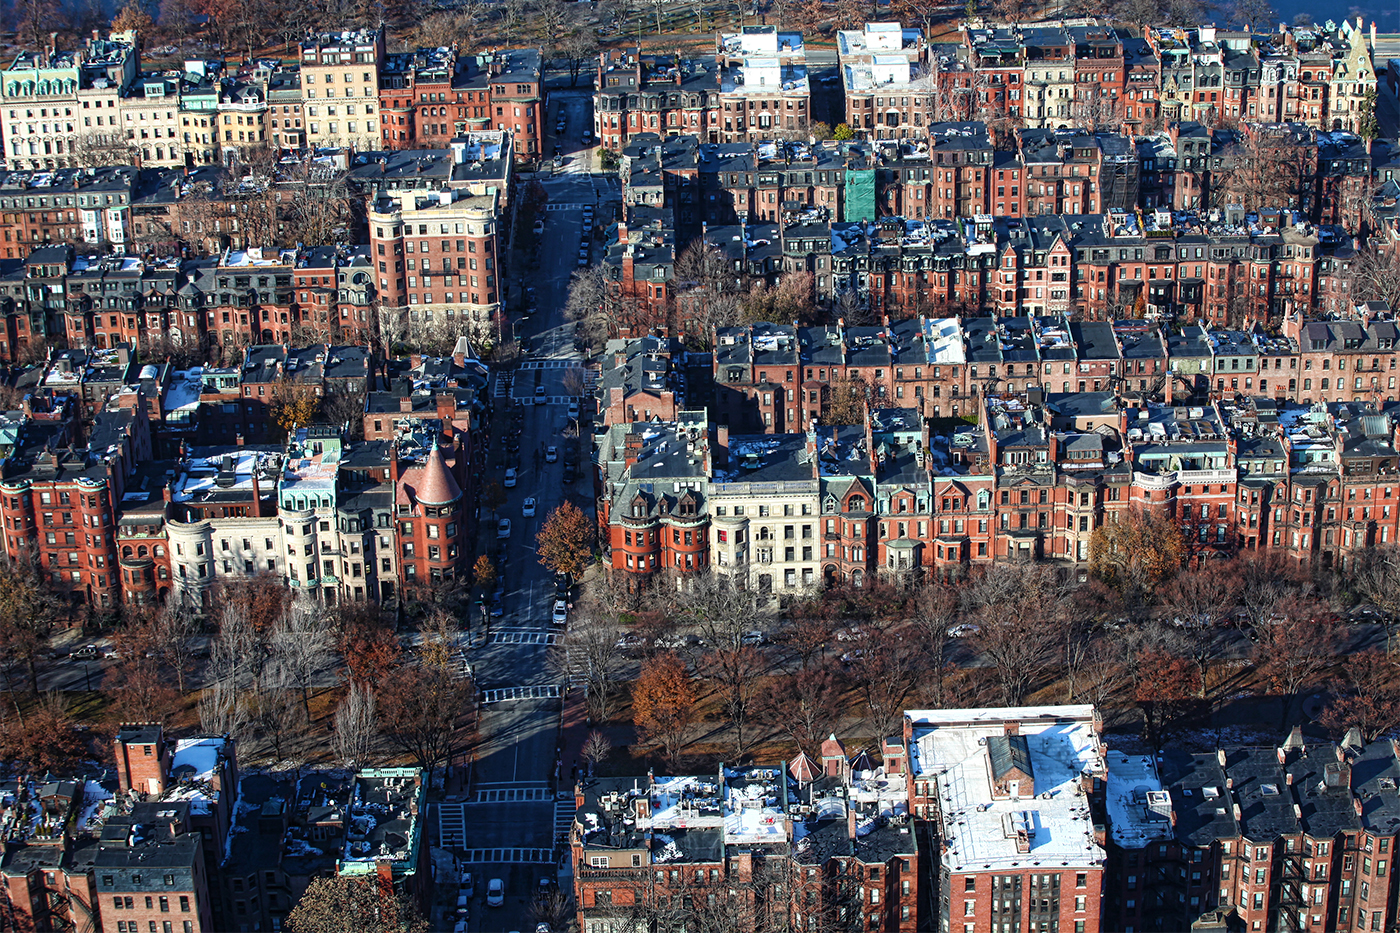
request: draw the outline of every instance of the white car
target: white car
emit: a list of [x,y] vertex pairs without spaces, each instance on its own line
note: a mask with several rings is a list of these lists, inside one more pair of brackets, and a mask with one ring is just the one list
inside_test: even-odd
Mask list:
[[517,468],[508,468],[505,472],[503,484],[505,488],[511,488],[517,486],[518,476]]
[[550,463],[555,463],[558,459],[558,448],[555,446],[547,446],[545,453],[545,462]]
[[533,233],[536,235],[543,234],[545,225],[543,219],[535,221],[533,228]]
[[502,519],[498,521],[497,534],[498,539],[508,539],[511,535],[511,523],[509,519]]
[[498,907],[503,906],[504,900],[504,887],[502,879],[497,878],[493,878],[488,881],[486,899],[487,907]]
[[522,508],[522,513],[525,518],[534,517],[536,513],[536,499],[532,497],[527,497],[524,501]]
[[567,412],[567,417],[573,420],[577,420],[580,415],[580,406],[578,400],[573,400],[568,403]]
[[568,606],[566,600],[559,599],[554,602],[553,606],[552,621],[556,624],[566,624],[568,613]]

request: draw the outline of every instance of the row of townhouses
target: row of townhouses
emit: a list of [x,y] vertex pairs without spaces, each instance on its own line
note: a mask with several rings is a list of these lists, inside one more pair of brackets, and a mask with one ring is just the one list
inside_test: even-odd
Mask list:
[[1389,740],[1367,743],[1354,731],[1339,744],[1306,742],[1297,728],[1280,747],[1232,746],[1201,754],[1172,748],[1156,755],[1127,754],[1108,746],[1099,714],[1091,705],[905,711],[900,732],[852,755],[834,735],[821,744],[818,760],[801,752],[789,762],[720,768],[709,774],[587,779],[574,790],[578,808],[570,833],[578,928],[586,933],[610,933],[688,909],[719,917],[776,917],[793,929],[989,931],[993,930],[1067,931],[1386,930],[1394,925],[1400,904],[1392,878],[1400,810],[1400,748]]
[[432,895],[429,845],[424,835],[425,790],[422,772],[412,768],[384,768],[345,772],[307,771],[295,777],[240,774],[234,739],[214,734],[171,739],[158,723],[121,724],[114,739],[115,769],[59,776],[28,774],[0,783],[0,823],[6,828],[0,879],[0,928],[15,931],[60,929],[115,933],[212,933],[219,930],[276,929],[312,881],[323,876],[372,877],[424,909]]
[[1394,316],[1371,306],[1349,321],[1292,323],[1285,337],[1191,326],[1169,334],[1144,321],[1072,322],[1056,317],[941,319],[862,328],[761,325],[717,330],[710,387],[702,387],[704,370],[665,339],[610,343],[598,387],[597,486],[605,565],[632,585],[658,577],[712,570],[765,594],[793,593],[839,582],[862,583],[874,576],[955,575],[978,563],[1017,558],[1049,559],[1084,568],[1093,531],[1135,510],[1155,511],[1177,522],[1192,552],[1274,551],[1297,561],[1346,566],[1358,549],[1400,540],[1399,460]]
[[79,49],[46,48],[20,53],[0,75],[0,102],[6,167],[35,171],[130,162],[145,167],[196,167],[227,162],[252,149],[351,148],[362,151],[445,147],[451,138],[489,129],[511,135],[519,159],[536,162],[542,150],[542,60],[538,49],[511,49],[467,55],[452,47],[388,54],[381,29],[310,34],[301,41],[296,64],[261,59],[231,71],[220,62],[188,60],[179,67],[142,71],[141,37],[131,32],[91,38]]
[[[392,340],[442,324],[464,328],[490,319],[504,303],[499,222],[513,181],[510,135],[493,129],[454,137],[446,149],[331,155],[326,170],[342,174],[361,215],[344,220],[368,231],[367,242],[351,245],[311,244],[279,248],[265,244],[286,241],[285,214],[300,198],[315,197],[316,179],[299,173],[276,180],[231,176],[223,170],[106,168],[10,173],[0,180],[0,360],[23,361],[54,345],[102,350],[124,343],[147,346],[154,341],[208,348],[213,356],[236,357],[249,343]],[[208,258],[176,259],[185,245]]]
[[[464,579],[474,545],[476,477],[487,381],[485,367],[465,355],[376,363],[365,346],[249,346],[237,367],[176,370],[167,363],[140,364],[127,345],[101,351],[66,350],[20,375],[21,407],[0,417],[0,514],[4,520],[3,553],[12,560],[33,562],[59,590],[94,607],[173,601],[208,608],[222,583],[264,577],[321,601],[384,600]],[[349,445],[347,424],[291,425],[285,442],[275,442],[279,408],[303,398],[311,407],[333,398],[347,399],[365,439]]]
[[[1374,132],[1375,26],[1365,31],[1361,17],[1336,23],[1233,31],[1210,26],[1125,29],[1091,17],[1013,24],[972,20],[962,24],[957,42],[930,43],[919,30],[894,22],[865,23],[863,29],[837,31],[837,49],[844,122],[864,139],[920,141],[928,126],[944,121],[983,120],[1005,133],[1016,127],[1039,129],[1068,125],[1145,132],[1171,122],[1296,122],[1322,131]],[[594,101],[596,134],[603,145],[619,152],[639,133],[691,134],[710,144],[769,139],[778,130],[798,139],[809,131],[812,92],[802,34],[757,25],[717,36],[715,54],[681,59],[675,56],[640,54],[636,48],[607,50],[599,55]]]

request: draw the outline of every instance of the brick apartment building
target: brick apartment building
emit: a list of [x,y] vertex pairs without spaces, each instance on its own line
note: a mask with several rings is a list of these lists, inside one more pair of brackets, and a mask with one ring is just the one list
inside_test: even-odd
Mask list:
[[753,923],[755,917],[776,917],[804,929],[824,918],[853,930],[914,931],[920,897],[919,848],[904,807],[902,746],[877,762],[864,754],[851,761],[835,736],[822,745],[820,763],[803,753],[784,765],[724,770],[715,775],[595,779],[583,781],[575,789],[577,812],[570,835],[578,929],[595,933],[616,929],[628,916],[647,916],[703,898],[737,924]]

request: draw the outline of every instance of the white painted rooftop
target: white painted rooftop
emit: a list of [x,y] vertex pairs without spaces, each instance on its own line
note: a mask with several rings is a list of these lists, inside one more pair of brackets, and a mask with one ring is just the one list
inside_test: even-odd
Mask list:
[[928,341],[928,350],[931,361],[936,364],[945,365],[964,364],[966,360],[959,319],[955,318],[939,318],[927,320],[926,337]]
[[[1105,775],[1092,705],[1055,706],[915,711],[905,713],[912,721],[910,764],[913,775],[935,780],[947,848],[943,862],[954,872],[1035,868],[1093,867],[1103,864],[1105,854],[1094,838],[1089,803],[1080,786],[1081,774]],[[1003,735],[1007,723],[1016,722],[1027,741],[1036,792],[1035,797],[993,799],[986,739]],[[1015,838],[1007,827],[1028,829],[1030,849],[1019,853]]]

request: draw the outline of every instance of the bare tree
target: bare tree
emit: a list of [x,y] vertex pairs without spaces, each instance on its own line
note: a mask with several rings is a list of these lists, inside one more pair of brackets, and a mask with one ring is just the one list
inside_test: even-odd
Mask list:
[[378,728],[375,695],[368,685],[352,682],[346,696],[335,714],[335,749],[337,757],[345,768],[362,768],[368,765],[376,743]]
[[851,664],[849,676],[863,697],[868,725],[877,738],[882,739],[896,732],[904,708],[921,672],[918,662],[919,651],[915,643],[886,628],[878,628],[868,634]]
[[570,628],[561,644],[557,645],[549,660],[551,672],[560,679],[583,685],[590,718],[596,722],[604,721],[611,715],[624,677],[624,657],[618,643],[623,630],[591,605],[582,607],[576,612]]
[[257,728],[278,762],[291,756],[309,724],[303,705],[298,699],[296,684],[281,666],[269,665],[262,672],[257,681]]
[[217,679],[209,685],[199,699],[198,708],[201,730],[210,734],[230,735],[237,742],[246,742],[252,723],[252,713],[246,694],[228,679]]
[[941,707],[943,703],[943,687],[950,637],[949,630],[956,618],[958,607],[958,593],[953,587],[937,582],[923,584],[914,594],[911,603],[910,620],[918,637],[918,645],[922,654],[926,687],[925,698],[933,707]]
[[1241,588],[1240,577],[1236,566],[1207,563],[1196,569],[1182,572],[1165,588],[1164,603],[1176,622],[1186,646],[1185,652],[1196,665],[1200,697],[1205,698],[1208,687],[1207,679],[1209,664],[1220,652],[1219,630],[1216,624],[1218,616],[1235,605]]
[[598,765],[608,758],[612,749],[612,742],[601,732],[594,729],[587,736],[580,752],[582,758],[587,762],[589,776],[593,775]]
[[745,749],[745,731],[754,701],[760,688],[759,676],[767,669],[762,656],[751,644],[751,632],[764,633],[771,622],[771,613],[767,607],[758,603],[750,592],[732,585],[713,573],[696,575],[678,595],[674,617],[695,627],[708,648],[701,660],[698,671],[720,689],[727,718],[734,731],[735,753],[742,754]]
[[295,195],[283,212],[283,223],[285,231],[285,245],[295,242],[310,244],[334,243],[342,235],[341,231],[350,221],[353,195],[349,187],[347,173],[329,170],[317,163],[308,162],[297,168],[292,175],[292,184]]
[[1015,706],[1022,703],[1053,661],[1059,608],[1063,595],[1053,568],[1041,564],[1022,562],[994,565],[963,589],[964,612],[976,619],[978,630],[973,642],[994,668],[1004,705]]
[[306,717],[310,719],[310,691],[317,677],[329,668],[332,659],[335,641],[328,620],[319,608],[307,602],[293,604],[273,629],[269,639],[269,665],[277,670],[284,682],[294,685],[299,691]]
[[[1357,301],[1376,300],[1386,302],[1389,307],[1400,306],[1400,263],[1395,249],[1383,249],[1371,244],[1354,255],[1351,261],[1348,285],[1352,298]],[[1393,546],[1377,550],[1393,550]]]
[[157,651],[176,677],[177,688],[182,694],[186,692],[187,680],[194,662],[195,647],[193,639],[199,628],[199,624],[192,611],[173,603],[168,604],[154,617],[152,629]]

